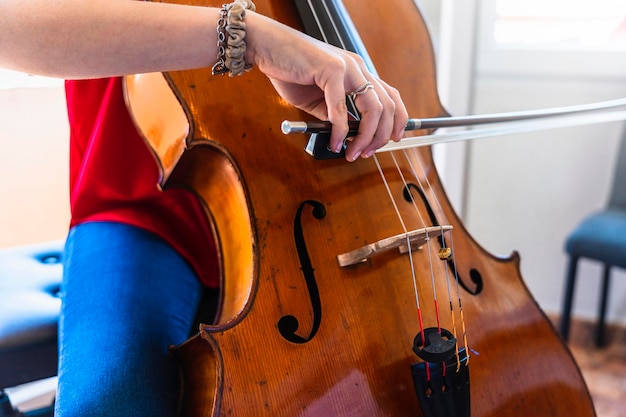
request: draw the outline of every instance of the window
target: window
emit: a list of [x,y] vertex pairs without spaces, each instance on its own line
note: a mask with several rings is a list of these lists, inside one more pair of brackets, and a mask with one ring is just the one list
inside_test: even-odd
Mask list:
[[622,78],[626,75],[626,0],[481,0],[479,52],[478,66],[481,71],[491,72],[551,74],[576,77],[580,76]]
[[496,0],[496,17],[493,28],[493,36],[496,44],[541,47],[556,47],[560,49],[571,48],[579,49],[592,48],[626,49],[626,2],[622,0],[517,0]]

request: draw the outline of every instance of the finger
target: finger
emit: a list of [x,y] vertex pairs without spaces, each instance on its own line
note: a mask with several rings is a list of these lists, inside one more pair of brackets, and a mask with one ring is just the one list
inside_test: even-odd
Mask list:
[[[381,117],[384,111],[384,106],[375,90],[371,88],[366,93],[355,97],[354,102],[361,116],[358,131],[352,142],[348,146],[346,153],[346,157],[350,160],[354,160],[360,156],[369,157],[377,148],[377,144],[380,143],[380,139],[377,135],[380,129]],[[392,130],[389,127],[388,131]]]
[[367,69],[366,65],[362,58],[356,54],[349,53],[347,57],[346,62],[345,85],[345,95],[351,98],[358,110],[361,117],[357,134],[349,142],[346,147],[345,156],[348,161],[353,161],[363,154],[363,150],[370,151],[369,147],[372,142],[379,143],[374,137],[377,131],[381,115],[383,111],[383,106],[375,91],[375,81],[371,80],[373,78]]
[[[383,86],[378,80],[372,80],[373,89],[375,94],[370,97],[366,95],[359,96],[355,101],[356,108],[364,108],[366,100],[378,100],[372,105],[377,105],[381,113],[375,116],[378,118],[375,132],[369,143],[362,149],[362,156],[367,158],[373,155],[375,151],[386,144],[390,139],[394,126],[394,117],[396,105],[394,101]],[[370,116],[369,111],[361,111],[362,116],[362,120]]]
[[390,86],[382,80],[378,80],[381,85],[385,90],[395,105],[395,109],[393,117],[393,129],[391,135],[391,139],[397,142],[401,140],[405,135],[405,131],[409,118],[408,112],[404,103],[398,90]]
[[332,151],[337,153],[341,151],[345,139],[349,130],[348,125],[346,99],[343,93],[344,85],[344,78],[342,72],[335,72],[331,77],[324,85],[323,91],[328,113],[328,119],[331,123],[332,127],[329,143],[329,147]]
[[[376,150],[387,144],[389,140],[399,141],[404,135],[406,125],[408,121],[408,113],[398,91],[381,80],[378,79],[371,82],[376,93],[376,97],[382,106],[382,114],[366,121],[371,122],[378,118],[376,130],[373,136],[367,144],[361,148],[361,144],[365,143],[365,139],[359,138],[362,142],[358,142],[353,146],[353,150],[356,154],[360,149],[361,157],[368,158],[374,154]],[[362,115],[361,124],[371,115],[364,109],[366,99],[370,101],[374,100],[374,97],[368,97],[364,94],[355,97],[355,104]]]

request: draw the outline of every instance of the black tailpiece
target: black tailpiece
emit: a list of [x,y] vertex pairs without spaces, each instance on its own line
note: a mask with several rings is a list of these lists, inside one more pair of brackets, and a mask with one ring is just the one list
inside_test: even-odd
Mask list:
[[456,354],[445,361],[445,375],[443,375],[443,363],[428,363],[430,374],[430,381],[427,380],[426,362],[422,362],[411,365],[411,369],[415,388],[423,413],[424,417],[470,417],[470,394],[469,369],[466,350],[462,348],[459,352],[460,367],[457,372],[458,363]]

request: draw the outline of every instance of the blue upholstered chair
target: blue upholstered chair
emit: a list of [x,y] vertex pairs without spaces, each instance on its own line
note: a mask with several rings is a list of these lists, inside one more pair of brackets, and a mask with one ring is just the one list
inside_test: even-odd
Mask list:
[[57,329],[61,301],[58,296],[62,278],[62,261],[63,241],[55,241],[10,248],[0,250],[0,417],[25,415],[52,416],[51,406],[25,414],[20,414],[15,411],[4,389],[43,379],[56,375],[57,369]]
[[620,147],[610,198],[607,207],[602,211],[590,215],[581,222],[566,239],[565,249],[569,256],[569,262],[566,279],[560,327],[560,332],[564,340],[568,340],[572,302],[575,286],[577,263],[580,258],[586,258],[603,264],[603,271],[599,310],[595,339],[596,346],[600,347],[605,344],[605,317],[609,292],[611,267],[626,268],[626,130]]

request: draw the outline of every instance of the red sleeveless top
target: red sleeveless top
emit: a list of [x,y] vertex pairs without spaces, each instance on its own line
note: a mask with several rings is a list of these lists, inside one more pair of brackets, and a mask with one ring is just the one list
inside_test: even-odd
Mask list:
[[70,186],[71,226],[90,221],[112,221],[132,225],[153,232],[165,240],[189,262],[203,284],[216,288],[219,284],[219,271],[215,247],[210,226],[202,205],[192,193],[182,189],[159,190],[157,186],[159,177],[158,167],[151,152],[137,131],[125,104],[122,86],[122,78],[113,78],[73,81],[66,81],[66,91],[70,132]]

